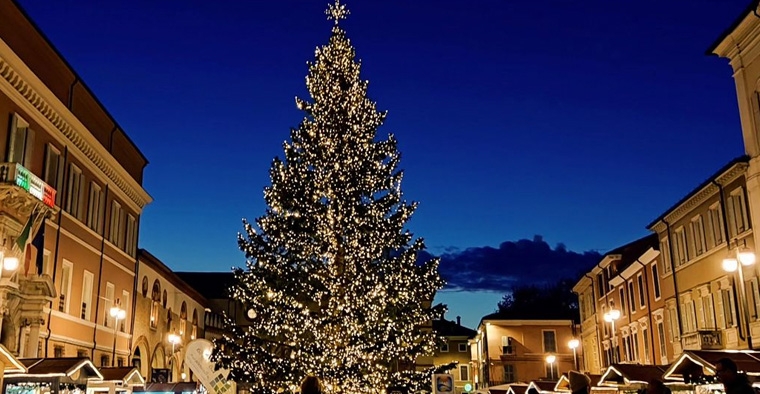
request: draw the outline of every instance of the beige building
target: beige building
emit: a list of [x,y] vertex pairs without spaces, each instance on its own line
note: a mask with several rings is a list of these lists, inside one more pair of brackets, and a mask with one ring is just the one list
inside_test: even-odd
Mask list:
[[[152,200],[141,185],[147,160],[77,74],[12,0],[0,0],[0,135],[0,149],[4,163],[0,165],[0,245],[6,264],[16,258],[21,262],[17,269],[4,270],[0,282],[1,311],[0,342],[17,355],[28,357],[87,356],[98,365],[127,365],[132,329],[137,237],[141,211]],[[108,311],[118,302],[123,311],[115,320]]]
[[148,382],[174,382],[194,380],[192,373],[184,363],[186,346],[189,342],[198,338],[204,338],[204,323],[205,309],[209,307],[208,301],[199,293],[181,279],[157,258],[144,249],[139,249],[138,254],[138,267],[137,274],[139,285],[135,302],[135,319],[134,340],[132,346],[132,362]]
[[460,393],[465,392],[465,385],[469,383],[474,387],[471,364],[471,352],[469,340],[474,339],[477,334],[476,331],[461,325],[461,318],[458,316],[456,322],[443,319],[437,320],[433,320],[432,324],[433,328],[437,334],[445,339],[445,343],[441,344],[434,354],[432,364],[438,366],[452,363],[456,363],[456,367],[449,372],[454,377],[455,393]]
[[[528,319],[522,320],[501,318],[499,314],[495,313],[482,318],[475,337],[470,342],[472,350],[472,374],[476,387],[480,388],[508,383],[526,383],[539,380],[558,380],[561,372],[573,369],[574,365],[573,353],[568,344],[574,338],[575,324],[572,320],[540,320]],[[553,363],[547,362],[547,356],[553,356]]]

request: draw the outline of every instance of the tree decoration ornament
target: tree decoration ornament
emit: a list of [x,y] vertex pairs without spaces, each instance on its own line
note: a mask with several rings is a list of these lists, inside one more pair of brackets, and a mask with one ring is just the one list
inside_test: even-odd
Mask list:
[[240,304],[249,318],[243,326],[231,318],[225,319],[226,333],[216,341],[212,359],[221,368],[229,369],[231,378],[255,394],[292,393],[306,374],[321,378],[327,393],[367,394],[380,393],[390,386],[405,386],[414,391],[430,389],[430,376],[443,368],[418,371],[413,367],[419,356],[431,356],[442,340],[428,327],[445,312],[443,305],[430,306],[435,294],[445,284],[438,273],[438,259],[418,263],[418,253],[425,248],[422,239],[415,239],[405,227],[418,204],[402,199],[400,157],[395,138],[377,139],[377,131],[386,117],[367,96],[368,82],[360,79],[360,64],[355,58],[355,50],[337,22],[348,14],[346,7],[337,0],[327,11],[335,21],[328,44],[317,49],[305,80],[311,100],[296,99],[296,105],[306,115],[284,144],[284,158],[274,158],[270,170],[271,185],[263,190],[268,210],[253,223],[244,220],[244,232],[238,235],[238,243],[246,258],[246,269],[235,269],[236,283],[230,290],[230,297]]
[[334,4],[328,4],[328,8],[325,12],[328,20],[334,20],[335,24],[337,25],[341,19],[346,19],[350,12],[347,8],[345,4],[341,4],[340,0],[336,0]]

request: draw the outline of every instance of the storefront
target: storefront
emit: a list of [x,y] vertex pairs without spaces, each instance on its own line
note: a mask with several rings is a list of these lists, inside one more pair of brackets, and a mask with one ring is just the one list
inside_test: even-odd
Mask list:
[[19,360],[27,371],[11,372],[6,372],[4,376],[3,393],[10,394],[57,394],[61,393],[70,394],[85,394],[89,381],[102,381],[103,377],[99,371],[88,358],[33,358]]

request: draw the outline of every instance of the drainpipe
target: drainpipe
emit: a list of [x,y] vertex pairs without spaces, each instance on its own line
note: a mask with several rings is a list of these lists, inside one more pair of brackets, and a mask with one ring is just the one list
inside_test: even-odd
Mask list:
[[680,294],[678,288],[676,274],[676,270],[674,258],[673,243],[674,240],[672,236],[671,225],[668,221],[663,218],[662,220],[666,225],[668,238],[671,242],[668,242],[668,250],[675,295],[675,302],[677,315],[677,319],[679,331],[679,339],[683,331],[681,314],[680,299]]
[[67,108],[71,111],[73,112],[73,103],[74,89],[75,85],[79,83],[79,77],[75,75],[75,78],[72,82],[69,89],[68,99]]
[[[736,280],[732,274],[732,280],[734,284],[733,292],[737,301],[734,309],[739,317],[738,332],[741,339],[746,341],[748,346],[749,350],[753,349],[751,333],[747,332],[744,332],[744,324],[741,323],[745,321],[748,331],[749,329],[749,319],[748,312],[745,316],[745,309],[744,307],[746,291],[742,291],[738,295],[737,292]],[[710,181],[719,188],[719,199],[723,221],[723,226],[727,251],[730,251],[729,230],[727,220],[727,213],[725,203],[723,186],[714,180]],[[743,289],[745,284],[742,282],[738,284]],[[737,269],[743,269],[742,265],[739,263]]]
[[[55,235],[56,239],[55,244],[55,248],[53,260],[53,272],[52,279],[54,287],[55,288],[58,266],[58,260],[60,248],[61,227],[62,221],[62,213],[64,204],[63,200],[66,195],[68,182],[66,182],[67,177],[68,151],[67,146],[64,146],[62,157],[63,157],[63,176],[61,177],[63,185],[63,190],[59,191],[62,193],[60,198],[61,204],[59,213],[57,219],[58,228]],[[49,343],[52,333],[50,328],[51,324],[52,312],[54,308],[58,309],[57,305],[60,301],[60,294],[58,294],[58,298],[54,299],[50,306],[50,311],[47,318],[47,335],[45,339],[45,357],[47,358],[49,354]],[[61,290],[63,287],[62,283]],[[66,296],[69,297],[68,293]]]
[[[97,285],[95,308],[95,325],[93,333],[93,339],[92,358],[94,361],[94,356],[97,344],[96,342],[97,338],[98,314],[101,296],[101,287],[103,280],[102,276],[104,261],[105,235],[105,215],[103,215],[103,221],[104,221],[101,234],[101,240],[99,264],[99,269]],[[104,188],[104,201],[108,201],[109,186],[107,183]],[[115,360],[111,360],[111,366],[116,366]],[[115,327],[114,335],[117,335],[118,328]],[[112,305],[116,305],[115,300],[111,300]],[[118,320],[114,319],[114,324],[116,324]],[[109,313],[109,311],[104,311],[105,313]],[[115,354],[111,355],[115,358]],[[117,296],[114,293],[114,298]],[[105,206],[104,208],[104,214],[105,212]]]

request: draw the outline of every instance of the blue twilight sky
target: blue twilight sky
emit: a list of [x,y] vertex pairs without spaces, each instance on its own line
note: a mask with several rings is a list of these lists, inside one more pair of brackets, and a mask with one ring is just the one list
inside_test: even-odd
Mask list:
[[[704,55],[705,50],[740,14],[750,0],[537,1],[531,0],[360,0],[349,0],[350,18],[343,23],[363,63],[363,78],[370,81],[369,95],[390,115],[380,134],[395,133],[400,143],[406,197],[422,202],[409,227],[417,235],[425,238],[432,254],[468,252],[470,256],[492,256],[485,267],[514,280],[533,280],[520,274],[528,259],[507,259],[493,253],[505,241],[527,240],[553,249],[560,242],[570,251],[608,250],[647,234],[644,226],[729,160],[743,153],[732,72],[726,60]],[[305,96],[306,61],[313,59],[315,46],[326,43],[331,25],[324,16],[327,0],[228,1],[224,0],[46,1],[18,0],[150,160],[143,184],[155,200],[142,215],[139,243],[175,270],[224,270],[244,262],[235,242],[243,216],[252,219],[264,213],[263,187],[269,184],[268,171],[272,158],[282,154],[282,143],[303,116],[294,106],[294,95]],[[438,297],[470,326],[492,311],[505,288],[481,287],[474,282]],[[450,262],[449,275],[468,269]]]

